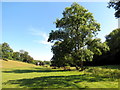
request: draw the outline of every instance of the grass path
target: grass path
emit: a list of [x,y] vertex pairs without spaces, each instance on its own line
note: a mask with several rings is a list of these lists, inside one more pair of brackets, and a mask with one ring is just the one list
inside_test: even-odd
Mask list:
[[3,64],[2,71],[2,87],[5,88],[118,88],[118,79],[113,79],[106,77],[96,76],[89,72],[85,71],[81,72],[77,71],[65,71],[58,69],[54,69],[43,67],[37,66],[30,64],[25,63],[16,61],[12,61],[8,60],[10,61],[2,61],[2,66]]

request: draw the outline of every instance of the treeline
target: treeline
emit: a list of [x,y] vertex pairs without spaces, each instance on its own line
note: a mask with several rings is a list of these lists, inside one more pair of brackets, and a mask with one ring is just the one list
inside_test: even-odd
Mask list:
[[4,42],[5,43],[0,44],[1,52],[0,56],[1,55],[0,57],[5,60],[9,59],[10,60],[16,60],[29,63],[33,63],[33,59],[34,61],[33,57],[31,57],[27,51],[21,50],[18,52],[14,52],[12,48],[10,47],[8,43]]
[[[94,58],[92,62],[90,63],[87,62],[86,64],[91,65],[109,65],[107,64],[111,65],[114,64],[112,65],[116,64],[114,65],[120,65],[120,28],[113,30],[111,33],[106,36],[106,41],[105,41],[109,47],[111,49],[106,53],[101,54],[103,55],[98,56],[94,56]],[[113,7],[111,8],[115,9],[115,13],[114,14],[116,18],[120,18],[120,1],[118,0],[114,0],[109,2],[107,7],[109,8]]]
[[120,28],[113,30],[110,34],[106,35],[106,39],[105,43],[109,46],[110,50],[105,53],[104,53],[101,55],[94,55],[93,60],[92,62],[84,62],[86,66],[87,65],[120,65]]
[[24,62],[29,63],[35,64],[39,62],[43,64],[42,65],[48,64],[49,66],[50,62],[48,61],[46,61],[34,60],[35,59],[31,56],[30,56],[28,52],[24,50],[20,50],[19,52],[14,52],[14,50],[10,47],[8,43],[4,42],[5,43],[0,44],[0,58],[2,58],[2,59],[7,61],[8,60],[15,60]]

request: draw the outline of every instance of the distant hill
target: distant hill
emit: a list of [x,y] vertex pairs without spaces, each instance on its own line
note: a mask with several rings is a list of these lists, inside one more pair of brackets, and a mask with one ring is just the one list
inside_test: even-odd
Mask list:
[[28,68],[26,67],[37,67],[35,65],[23,62],[11,60],[5,61],[1,59],[0,60],[0,68],[13,68],[24,67]]

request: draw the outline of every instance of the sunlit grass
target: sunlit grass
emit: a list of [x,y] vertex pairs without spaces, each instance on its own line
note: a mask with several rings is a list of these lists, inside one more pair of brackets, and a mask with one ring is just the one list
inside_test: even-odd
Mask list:
[[[118,88],[119,71],[120,73],[119,67],[115,66],[115,68],[113,69],[108,66],[102,67],[90,67],[84,71],[81,72],[73,70],[71,71],[64,71],[60,69],[53,69],[45,67],[37,66],[34,65],[21,62],[13,61],[1,61],[3,62],[2,73],[2,87],[5,88]],[[14,65],[11,64],[14,63]],[[18,66],[16,65],[19,64]],[[112,67],[114,67],[113,65]],[[10,64],[12,65],[9,65]],[[109,76],[110,75],[112,76]]]

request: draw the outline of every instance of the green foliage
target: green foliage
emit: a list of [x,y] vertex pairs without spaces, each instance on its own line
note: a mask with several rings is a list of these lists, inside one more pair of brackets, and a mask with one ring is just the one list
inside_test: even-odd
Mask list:
[[120,28],[113,30],[110,34],[106,36],[106,41],[108,45],[109,46],[111,51],[113,51],[111,52],[115,54],[119,52],[120,52]]
[[88,48],[96,55],[102,55],[102,53],[104,53],[110,50],[109,49],[109,48],[107,44],[105,43],[107,42],[102,43],[101,40],[102,39],[97,38],[96,39],[90,40],[88,43]]
[[106,70],[106,68],[96,67],[92,67],[88,69],[87,68],[86,72],[89,72],[98,77],[107,78],[112,79],[110,80],[119,79],[120,77],[120,70],[119,69],[115,69],[115,70],[107,68]]
[[13,52],[13,59],[16,60],[20,60],[20,53],[18,52]]
[[21,61],[29,63],[33,63],[33,61],[34,59],[30,56],[28,52],[23,50],[20,50],[20,59]]
[[62,66],[63,67],[68,65],[70,64],[69,60],[70,62],[69,58],[70,60],[70,56],[69,52],[70,54],[72,47],[71,49],[72,45],[71,42],[62,41],[64,42],[59,41],[58,42],[54,42],[56,43],[52,46],[52,50],[54,54],[52,58],[52,65],[54,66],[61,67]]
[[111,59],[112,63],[111,64],[113,63],[118,64],[120,64],[119,60],[120,56],[120,28],[113,30],[110,34],[106,36],[106,42],[110,49],[110,53],[109,51],[107,59]]
[[49,65],[52,63],[49,61],[44,61],[43,60],[44,64]]
[[27,51],[21,50],[19,51],[21,52],[13,52],[12,47],[11,49],[8,43],[2,43],[4,44],[0,44],[0,48],[1,52],[0,53],[0,57],[5,58],[10,60],[14,59],[12,60],[17,60],[29,63],[33,63],[33,61],[34,59],[29,55]]
[[1,58],[5,61],[7,61],[9,60],[5,58]]
[[12,59],[13,50],[9,47],[8,43],[5,43],[5,41],[2,45],[2,58],[5,58]]
[[113,0],[108,3],[108,8],[113,7],[114,8],[116,12],[115,13],[115,17],[118,18],[120,17],[120,1],[118,0]]
[[[56,24],[56,28],[58,28],[58,30],[54,31],[52,30],[49,36],[48,41],[51,42],[55,41],[54,45],[52,47],[53,54],[52,63],[53,64],[59,67],[64,66],[70,65],[72,64],[76,66],[77,67],[83,67],[83,61],[87,61],[87,60],[91,61],[93,57],[94,54],[102,54],[102,50],[104,51],[108,49],[107,45],[105,43],[101,43],[100,40],[94,39],[92,38],[95,36],[96,36],[98,31],[100,31],[100,24],[95,21],[93,16],[92,13],[88,12],[88,10],[76,3],[74,3],[70,6],[72,7],[66,7],[62,14],[63,14],[63,17],[61,19],[57,19],[55,23]],[[103,46],[104,45],[106,46]]]

